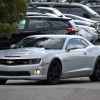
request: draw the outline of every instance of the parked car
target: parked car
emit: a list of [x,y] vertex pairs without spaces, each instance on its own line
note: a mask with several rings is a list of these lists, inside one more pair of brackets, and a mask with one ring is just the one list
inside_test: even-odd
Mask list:
[[100,39],[100,22],[98,21],[93,20],[82,17],[76,15],[70,14],[65,14],[66,17],[69,17],[73,19],[75,23],[75,24],[80,25],[88,26],[91,27],[95,28],[98,34],[98,35]]
[[80,3],[88,6],[100,14],[100,0],[83,0],[85,1],[81,1]]
[[95,28],[95,24],[88,22],[80,20],[73,20],[76,25],[82,25],[91,27]]
[[44,14],[53,14],[59,17],[64,17],[66,16],[57,9],[52,7],[28,7],[26,14],[28,12],[36,12]]
[[95,30],[96,29],[88,26],[81,25],[77,25],[78,29],[79,30],[78,35],[82,36],[88,40],[89,41],[93,43],[95,43],[98,39],[99,38],[98,35],[97,31]]
[[97,20],[98,21],[99,20],[100,22],[100,15],[92,9],[89,7],[85,5],[78,3],[61,3],[47,2],[43,2],[37,3],[39,2],[34,2],[29,5],[30,6],[34,6],[32,7],[36,6],[34,7],[38,6],[36,7],[41,6],[49,7],[47,6],[57,8],[59,10],[64,14],[72,14],[80,16],[91,19]]
[[48,16],[55,17],[59,17],[57,15],[49,13],[43,14],[44,13],[32,12],[26,12],[26,16]]
[[87,5],[100,5],[100,0],[81,0],[80,4],[81,3]]
[[[89,23],[94,24],[97,25],[95,24],[100,24],[100,22],[98,21],[97,21],[90,19],[82,17],[77,15],[71,14],[63,14],[67,17],[69,17],[75,20],[80,20],[85,22],[89,22]],[[96,25],[96,27],[97,27],[97,26]]]
[[17,79],[15,80],[23,80],[21,79],[30,80],[47,80],[47,82],[51,84],[55,84],[57,83],[62,79],[77,77],[88,77],[92,80],[90,81],[99,81],[100,79],[100,47],[94,45],[88,41],[84,38],[79,36],[71,35],[34,35],[32,36],[26,37],[26,38],[22,40],[17,44],[16,43],[15,48],[11,49],[5,50],[0,51],[0,84],[4,84],[8,81],[7,80]]
[[12,37],[12,43],[18,42],[18,41],[26,36],[34,34],[34,35],[37,34],[76,34],[77,29],[72,19],[68,18],[59,17],[45,16],[27,16],[25,19],[21,20],[17,26],[17,30],[16,34],[13,34]]

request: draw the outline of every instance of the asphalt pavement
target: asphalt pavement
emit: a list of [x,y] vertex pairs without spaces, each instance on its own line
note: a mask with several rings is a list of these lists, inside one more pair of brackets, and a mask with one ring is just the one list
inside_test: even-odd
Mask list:
[[0,100],[99,100],[100,98],[100,83],[98,82],[92,82],[87,78],[78,78],[76,79],[71,79],[65,80],[61,80],[61,82],[56,85],[48,85],[47,83],[43,82],[23,81],[25,80],[19,81],[16,80],[8,81],[6,85],[1,85],[0,88]]

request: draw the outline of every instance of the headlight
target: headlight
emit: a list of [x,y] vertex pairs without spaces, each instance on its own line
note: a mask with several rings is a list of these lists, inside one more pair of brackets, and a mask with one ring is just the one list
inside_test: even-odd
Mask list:
[[41,58],[37,58],[35,59],[31,59],[29,60],[29,64],[39,64],[41,60]]

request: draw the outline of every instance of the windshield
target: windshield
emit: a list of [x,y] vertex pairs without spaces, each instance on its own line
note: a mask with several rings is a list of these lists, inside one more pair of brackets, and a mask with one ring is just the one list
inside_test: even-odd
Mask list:
[[32,38],[26,38],[20,42],[16,45],[16,48],[23,48],[34,47],[39,48],[52,49],[62,49],[64,44],[65,38],[53,38],[49,37],[51,38],[47,37],[38,37],[40,38],[34,37],[30,37]]

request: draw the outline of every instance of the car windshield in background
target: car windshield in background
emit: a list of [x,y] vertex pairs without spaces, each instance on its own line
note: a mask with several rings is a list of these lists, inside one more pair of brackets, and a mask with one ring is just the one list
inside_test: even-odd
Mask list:
[[55,38],[41,37],[42,38],[30,37],[32,38],[27,38],[23,40],[17,44],[16,43],[16,48],[25,48],[32,47],[39,48],[52,49],[62,49],[64,44],[65,38]]

